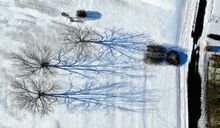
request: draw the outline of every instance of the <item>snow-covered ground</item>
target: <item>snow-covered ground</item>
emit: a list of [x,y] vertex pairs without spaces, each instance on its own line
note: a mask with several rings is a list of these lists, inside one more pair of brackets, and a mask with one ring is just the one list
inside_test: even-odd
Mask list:
[[[42,118],[29,114],[24,111],[19,111],[10,106],[10,96],[7,89],[8,83],[4,81],[7,73],[12,74],[11,67],[11,63],[5,55],[10,52],[15,51],[27,42],[40,41],[52,43],[60,39],[57,35],[61,33],[64,26],[76,26],[80,24],[94,27],[98,30],[115,27],[132,32],[143,32],[148,34],[150,38],[161,44],[181,47],[187,51],[190,51],[191,44],[187,44],[189,34],[185,32],[192,33],[187,30],[191,27],[192,21],[184,18],[185,14],[186,6],[194,8],[195,3],[189,2],[187,3],[183,0],[96,0],[10,0],[0,0],[0,53],[1,61],[0,65],[1,71],[1,78],[0,91],[2,95],[0,97],[0,127],[3,128],[63,128],[125,128],[175,128],[186,127],[187,114],[186,106],[187,100],[185,92],[187,67],[187,63],[181,67],[169,66],[158,66],[146,65],[146,69],[145,73],[151,77],[141,81],[138,79],[133,81],[138,81],[143,88],[152,89],[157,89],[160,93],[160,100],[155,110],[149,111],[142,113],[133,113],[117,111],[112,111],[108,112],[104,111],[86,112],[79,112],[69,113],[64,106],[57,107],[54,112]],[[77,9],[85,9],[91,11],[97,11],[103,15],[100,19],[92,20],[88,20],[83,23],[72,23],[67,19],[61,16],[61,12],[67,12],[73,17]],[[190,17],[192,19],[193,13]]]
[[[215,0],[209,1],[209,8],[211,9],[207,10],[207,18],[208,22],[206,26],[207,26],[206,34],[217,34],[219,35],[220,19],[220,14],[219,9],[220,1]],[[210,40],[213,41],[215,40]]]

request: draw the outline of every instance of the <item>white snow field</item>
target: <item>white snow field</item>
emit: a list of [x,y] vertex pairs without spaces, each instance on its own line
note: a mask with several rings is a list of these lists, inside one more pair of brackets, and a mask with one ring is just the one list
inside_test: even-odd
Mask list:
[[[134,83],[146,89],[154,89],[158,90],[160,99],[156,104],[153,110],[140,113],[135,113],[116,110],[109,110],[83,111],[69,112],[64,105],[57,105],[52,113],[43,117],[31,114],[26,111],[16,109],[12,104],[8,87],[10,83],[5,80],[10,75],[14,74],[11,68],[13,64],[7,56],[7,54],[13,51],[18,51],[18,48],[25,45],[25,43],[42,41],[47,42],[53,45],[59,39],[58,35],[62,33],[64,26],[71,26],[84,25],[94,27],[98,30],[115,27],[131,32],[143,32],[149,35],[150,38],[161,44],[182,48],[186,50],[189,59],[191,44],[187,44],[192,23],[193,14],[187,13],[186,9],[193,11],[195,4],[190,1],[180,0],[0,0],[0,56],[1,60],[0,67],[1,74],[0,89],[0,128],[89,128],[187,128],[187,109],[186,76],[188,63],[178,67],[166,65],[147,65],[142,62],[146,70],[142,72],[149,76],[143,80],[136,79],[132,79]],[[83,23],[70,22],[69,20],[61,16],[62,11],[74,16],[77,9],[85,9],[91,11],[97,11],[103,15],[100,19],[92,20],[88,20]],[[185,15],[190,17],[184,18]]]

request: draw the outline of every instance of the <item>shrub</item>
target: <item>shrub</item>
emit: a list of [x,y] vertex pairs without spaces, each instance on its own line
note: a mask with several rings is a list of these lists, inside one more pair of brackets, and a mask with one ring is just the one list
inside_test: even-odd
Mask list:
[[147,48],[147,52],[152,52],[165,53],[166,51],[166,50],[163,46],[157,45],[148,45]]
[[161,53],[145,53],[144,59],[143,59],[146,64],[160,64],[164,62],[165,58],[165,54]]
[[148,45],[147,48],[147,53],[145,53],[144,59],[143,59],[146,64],[159,64],[163,63],[166,57],[166,50],[163,46],[157,45]]
[[178,65],[180,62],[179,58],[179,54],[175,51],[171,50],[173,51],[169,51],[167,54],[166,58],[166,62],[173,65]]
[[84,10],[77,10],[76,12],[76,16],[79,18],[84,18],[88,15],[86,15],[86,11]]

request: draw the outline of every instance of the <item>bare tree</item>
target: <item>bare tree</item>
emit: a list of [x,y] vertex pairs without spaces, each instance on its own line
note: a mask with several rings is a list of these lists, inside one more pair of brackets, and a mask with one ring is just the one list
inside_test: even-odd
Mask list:
[[110,29],[105,29],[104,33],[98,32],[96,31],[91,28],[87,27],[83,27],[77,26],[79,27],[75,27],[67,28],[67,33],[64,33],[65,38],[64,39],[64,44],[66,44],[66,47],[77,54],[79,56],[83,55],[87,56],[95,52],[97,56],[105,58],[110,56],[111,58],[114,57],[113,59],[118,58],[116,57],[122,56],[121,60],[125,59],[126,58],[133,59],[137,59],[137,54],[142,55],[145,49],[145,44],[149,41],[148,36],[142,33],[132,33],[123,31],[119,29],[114,28]]
[[131,72],[133,71],[142,70],[145,68],[142,66],[140,66],[135,63],[132,65],[133,64],[122,63],[112,64],[111,62],[107,62],[103,63],[99,61],[100,60],[96,58],[89,60],[91,61],[85,61],[78,58],[78,59],[69,58],[68,53],[69,55],[69,50],[67,49],[62,49],[58,51],[54,51],[47,46],[44,46],[37,45],[30,47],[31,46],[27,46],[25,47],[20,49],[20,52],[16,53],[12,53],[12,58],[15,62],[15,66],[19,69],[19,72],[21,72],[21,76],[27,76],[40,73],[45,74],[52,74],[56,71],[58,70],[69,73],[72,75],[77,75],[86,78],[93,78],[97,75],[111,75],[111,74],[119,76],[123,76],[141,77],[145,77],[141,72],[135,73]]
[[106,83],[102,84],[86,83],[82,86],[77,86],[71,85],[69,90],[62,92],[58,91],[59,89],[57,85],[53,84],[47,82],[42,80],[37,80],[30,79],[26,80],[18,81],[13,81],[11,85],[11,92],[13,95],[18,107],[35,113],[46,114],[52,110],[52,104],[59,100],[59,103],[63,103],[67,105],[68,110],[73,111],[80,110],[87,111],[101,109],[116,109],[124,111],[138,112],[142,112],[147,110],[151,110],[156,106],[154,106],[158,101],[158,97],[155,93],[155,90],[146,90],[142,88],[138,88],[133,86],[128,86],[128,83],[122,83],[124,82],[116,83]]
[[13,98],[16,103],[16,107],[20,108],[21,109],[27,110],[34,113],[39,113],[42,115],[47,114],[52,111],[53,111],[52,107],[53,103],[57,101],[57,98],[55,97],[49,97],[45,96],[46,93],[55,92],[59,90],[59,88],[57,85],[53,84],[46,84],[46,82],[44,81],[38,81],[31,79],[27,79],[25,80],[20,81],[16,80],[12,81],[10,91]]
[[48,66],[51,62],[53,59],[53,55],[52,51],[49,47],[45,46],[34,45],[32,46],[27,45],[26,47],[20,49],[20,53],[15,53],[14,51],[11,55],[11,57],[15,63],[15,65],[19,70],[23,72],[22,76],[27,76],[38,73],[49,74],[47,73],[52,74],[53,72]]
[[98,50],[98,47],[93,45],[93,42],[97,42],[97,41],[101,40],[101,35],[97,32],[91,29],[92,28],[77,26],[79,27],[74,27],[68,28],[66,33],[64,33],[64,44],[66,45],[66,49],[72,50],[70,51],[74,53],[72,54],[77,56],[75,57],[78,58],[82,57],[86,58]]

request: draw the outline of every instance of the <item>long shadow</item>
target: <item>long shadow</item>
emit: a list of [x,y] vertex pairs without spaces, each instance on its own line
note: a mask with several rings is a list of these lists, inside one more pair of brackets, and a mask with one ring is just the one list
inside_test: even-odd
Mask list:
[[220,46],[210,46],[209,50],[207,51],[214,52],[220,52]]
[[178,53],[180,57],[180,61],[179,66],[180,66],[184,65],[187,61],[187,59],[188,57],[186,53],[179,51],[178,52]]
[[187,79],[188,87],[188,103],[189,121],[189,128],[197,128],[198,126],[198,121],[201,115],[201,78],[198,70],[199,68],[199,50],[200,48],[196,46],[198,42],[198,41],[202,34],[203,28],[204,19],[207,2],[206,0],[200,0],[195,27],[194,31],[192,31],[193,44],[193,48],[191,58],[188,69],[188,81]]
[[96,11],[86,11],[86,20],[96,20],[101,19],[102,15],[100,12]]
[[[124,111],[137,112],[142,112],[148,110],[152,110],[154,106],[154,104],[158,102],[158,97],[155,92],[157,91],[155,90],[146,90],[142,88],[131,86],[126,83],[120,82],[122,83],[107,83],[103,85],[96,84],[92,83],[87,83],[82,87],[74,87],[72,86],[69,91],[62,93],[44,93],[43,96],[54,97],[61,100],[64,100],[64,102],[67,106],[68,110],[72,111],[81,110],[92,111],[90,110],[111,109],[116,109]],[[147,97],[143,97],[143,92],[145,92]],[[144,104],[146,108],[142,108]]]
[[189,64],[188,79],[188,103],[189,121],[189,128],[197,128],[198,126],[198,121],[201,115],[201,102],[200,98],[201,96],[201,78],[199,73],[198,70],[199,52],[199,48],[194,48],[192,52],[191,61]]
[[212,39],[220,41],[220,35],[214,34],[209,34],[206,36]]

